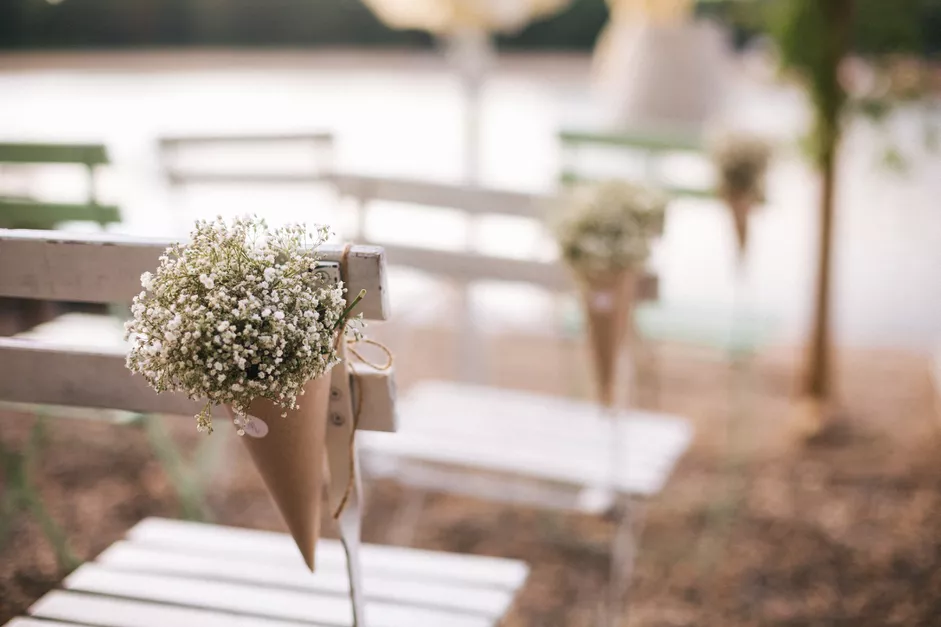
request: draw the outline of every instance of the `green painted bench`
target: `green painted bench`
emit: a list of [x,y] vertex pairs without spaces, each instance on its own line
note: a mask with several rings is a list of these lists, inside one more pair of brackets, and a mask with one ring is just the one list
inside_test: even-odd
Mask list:
[[120,222],[120,213],[118,207],[99,204],[97,197],[96,172],[99,167],[111,164],[105,146],[98,144],[19,143],[0,143],[0,168],[26,166],[55,165],[69,164],[83,167],[87,170],[89,183],[87,199],[75,203],[49,202],[36,199],[10,196],[0,190],[0,228],[52,229],[59,223],[71,221],[89,221],[103,225]]
[[663,186],[666,191],[675,196],[699,198],[714,198],[717,193],[710,187],[696,187],[663,183],[659,170],[659,160],[668,154],[687,153],[701,155],[705,149],[703,140],[699,136],[675,132],[659,132],[634,130],[590,131],[563,129],[557,134],[562,150],[563,165],[560,175],[560,182],[565,185],[586,182],[599,178],[583,171],[578,159],[586,149],[601,149],[611,152],[640,154],[644,160],[642,178],[648,182]]

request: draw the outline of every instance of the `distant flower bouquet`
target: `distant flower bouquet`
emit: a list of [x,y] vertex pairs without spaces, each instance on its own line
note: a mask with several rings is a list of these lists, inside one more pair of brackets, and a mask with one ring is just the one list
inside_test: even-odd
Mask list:
[[660,192],[642,185],[624,181],[608,181],[597,185],[584,186],[574,190],[554,223],[554,231],[559,243],[561,256],[577,273],[585,275],[608,274],[641,267],[650,253],[650,240],[662,230],[667,200]]
[[748,219],[753,205],[765,202],[766,186],[766,175],[772,155],[771,145],[764,139],[755,135],[744,133],[727,133],[718,137],[712,142],[711,153],[719,175],[718,192],[721,197],[731,209],[740,259],[743,259],[748,240]]
[[631,317],[639,279],[650,252],[650,241],[662,231],[668,199],[658,191],[638,184],[622,181],[609,181],[597,185],[582,187],[574,191],[555,222],[554,230],[559,243],[561,255],[577,276],[582,295],[600,402],[607,407],[614,407],[618,360],[622,345],[630,335]]
[[765,139],[754,135],[742,133],[728,133],[714,140],[711,152],[719,174],[719,192],[725,199],[744,199],[751,203],[759,203],[765,200],[765,179],[771,156],[771,146]]
[[142,292],[133,299],[133,318],[125,324],[126,336],[133,343],[126,361],[129,369],[143,376],[156,391],[180,391],[195,400],[208,399],[197,419],[197,430],[212,432],[211,408],[222,403],[231,407],[240,436],[248,423],[247,410],[252,401],[263,397],[286,411],[298,408],[297,399],[309,381],[323,376],[338,362],[337,337],[354,303],[347,308],[342,285],[329,280],[319,271],[321,258],[317,251],[328,235],[328,228],[319,225],[311,232],[302,224],[270,230],[263,220],[255,217],[238,219],[230,225],[221,220],[197,222],[188,244],[174,244],[160,257],[157,272],[141,275]]

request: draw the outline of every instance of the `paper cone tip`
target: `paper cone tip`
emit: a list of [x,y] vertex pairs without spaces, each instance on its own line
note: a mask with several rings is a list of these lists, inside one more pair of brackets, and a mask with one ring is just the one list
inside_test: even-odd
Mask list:
[[315,545],[319,538],[325,453],[326,419],[330,390],[328,376],[311,381],[305,388],[306,394],[300,401],[300,407],[281,417],[283,409],[264,399],[257,400],[248,407],[248,414],[259,423],[254,436],[248,428],[242,438],[263,481],[296,544],[307,567],[313,572],[315,563]]

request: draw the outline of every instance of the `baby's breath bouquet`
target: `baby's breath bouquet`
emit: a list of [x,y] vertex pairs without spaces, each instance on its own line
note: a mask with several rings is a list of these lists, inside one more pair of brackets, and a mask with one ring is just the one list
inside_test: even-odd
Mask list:
[[561,256],[577,274],[585,276],[608,275],[642,267],[650,253],[650,240],[663,229],[667,199],[658,191],[632,182],[613,180],[594,185],[588,185],[577,188],[568,195],[555,220],[553,229],[559,243]]
[[325,226],[309,231],[301,224],[270,230],[262,219],[240,218],[229,225],[220,218],[214,221],[198,221],[189,243],[172,245],[161,258],[156,272],[141,276],[142,292],[133,299],[133,319],[126,323],[126,337],[133,342],[126,363],[133,372],[141,374],[156,391],[181,391],[193,400],[206,399],[205,407],[197,417],[197,430],[212,432],[211,410],[214,405],[230,405],[236,415],[236,425],[243,426],[251,401],[263,396],[286,410],[295,408],[306,382],[324,375],[337,363],[336,336],[345,312],[344,286],[327,280],[318,267],[320,260],[317,250],[329,234]]
[[747,222],[752,206],[764,202],[765,197],[766,175],[772,154],[771,145],[764,139],[755,135],[740,132],[723,134],[715,139],[711,148],[712,158],[718,171],[719,179],[718,192],[732,212],[740,254],[744,252],[747,241]]
[[327,410],[330,396],[330,371],[338,362],[338,336],[346,331],[349,314],[359,298],[347,305],[342,284],[327,278],[318,249],[328,235],[327,228],[295,225],[270,230],[262,219],[251,217],[227,223],[222,220],[197,222],[189,243],[172,245],[160,258],[156,271],[141,276],[143,290],[132,302],[133,317],[125,326],[131,345],[126,366],[144,377],[157,392],[176,391],[206,403],[197,417],[197,430],[212,432],[211,414],[214,406],[223,405],[228,410],[263,479],[311,570],[319,525]]
[[657,190],[626,181],[609,181],[597,185],[578,188],[571,193],[553,225],[563,259],[572,269],[581,287],[598,384],[600,400],[607,408],[614,405],[616,367],[621,345],[628,334],[637,283],[650,252],[650,241],[662,231],[667,203],[666,197]]

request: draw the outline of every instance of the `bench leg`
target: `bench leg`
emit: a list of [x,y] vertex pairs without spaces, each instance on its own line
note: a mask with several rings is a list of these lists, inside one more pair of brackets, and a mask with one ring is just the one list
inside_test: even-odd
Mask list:
[[608,591],[606,602],[607,618],[606,624],[610,627],[620,627],[628,624],[630,605],[630,589],[637,552],[637,539],[642,532],[644,520],[644,502],[627,497],[625,503],[617,510],[618,522],[612,540],[610,553],[611,557]]

